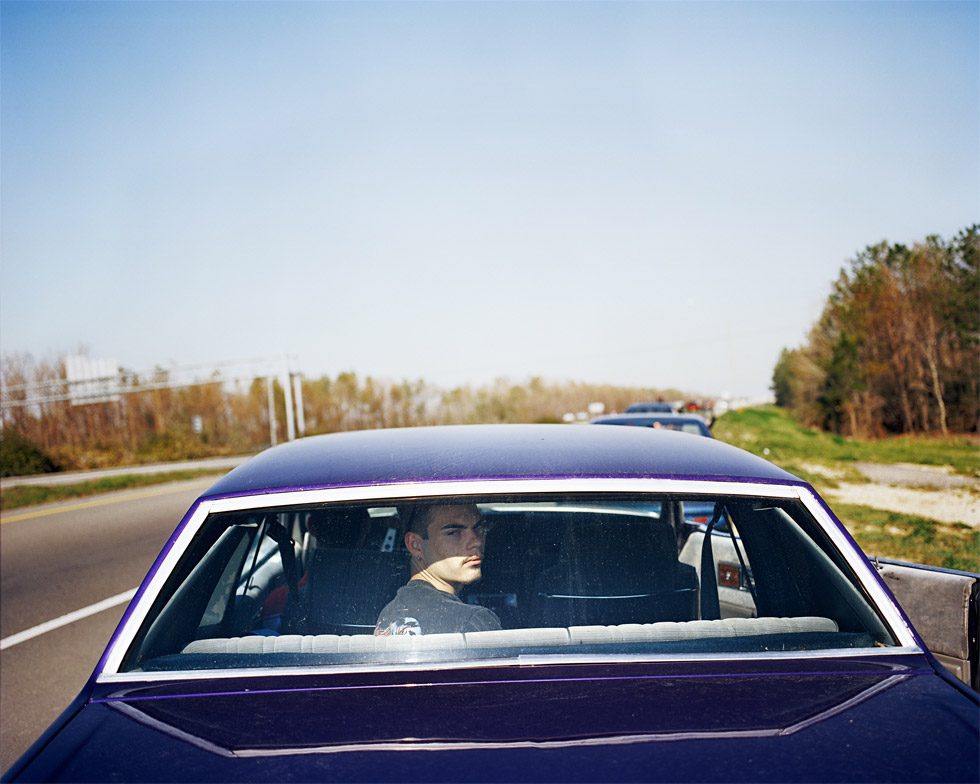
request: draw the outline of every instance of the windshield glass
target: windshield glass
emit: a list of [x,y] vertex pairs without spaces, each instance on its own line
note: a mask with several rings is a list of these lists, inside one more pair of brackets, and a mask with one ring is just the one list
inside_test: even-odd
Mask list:
[[821,650],[896,644],[847,565],[800,502],[782,499],[712,496],[552,496],[454,497],[264,509],[211,515],[205,521],[164,586],[124,660],[122,670],[143,671],[450,662],[538,655],[558,657]]
[[711,434],[706,424],[694,419],[666,418],[653,416],[649,417],[643,417],[622,418],[618,419],[614,418],[605,419],[596,421],[595,424],[612,425],[625,425],[679,431],[699,435],[710,436]]

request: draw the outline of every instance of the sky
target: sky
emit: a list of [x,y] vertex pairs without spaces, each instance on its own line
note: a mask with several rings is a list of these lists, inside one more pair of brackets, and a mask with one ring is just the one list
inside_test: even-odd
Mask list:
[[447,387],[509,378],[674,388],[701,395],[766,396],[780,350],[802,345],[840,271],[862,248],[883,240],[911,244],[935,233],[948,239],[980,218],[980,2],[355,2],[4,2],[0,4],[0,353],[49,360],[80,350],[136,370],[290,355],[295,368],[315,377],[349,371],[382,379],[421,379]]

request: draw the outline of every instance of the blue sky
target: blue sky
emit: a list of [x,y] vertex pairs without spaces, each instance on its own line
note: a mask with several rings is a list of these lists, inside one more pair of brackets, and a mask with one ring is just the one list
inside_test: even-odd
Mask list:
[[0,9],[0,351],[50,359],[83,346],[135,370],[293,353],[300,369],[317,376],[347,370],[382,378],[422,378],[445,386],[530,377],[677,388],[702,394],[764,395],[780,349],[802,344],[840,269],[864,246],[882,240],[911,243],[933,233],[948,237],[980,218],[980,4],[974,2],[884,3],[518,3],[35,3],[6,1]]

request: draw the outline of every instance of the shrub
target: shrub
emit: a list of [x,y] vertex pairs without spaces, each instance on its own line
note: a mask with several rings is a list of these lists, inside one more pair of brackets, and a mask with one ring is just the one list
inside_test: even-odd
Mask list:
[[46,454],[39,449],[35,445],[15,431],[5,428],[0,433],[0,477],[8,477],[33,474],[48,473],[60,470],[59,466]]

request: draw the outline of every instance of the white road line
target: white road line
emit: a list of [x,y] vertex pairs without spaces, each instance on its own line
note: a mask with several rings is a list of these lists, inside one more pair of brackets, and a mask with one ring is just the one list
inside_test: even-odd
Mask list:
[[119,605],[130,601],[135,594],[137,588],[125,592],[38,625],[0,640],[0,651],[53,630]]

